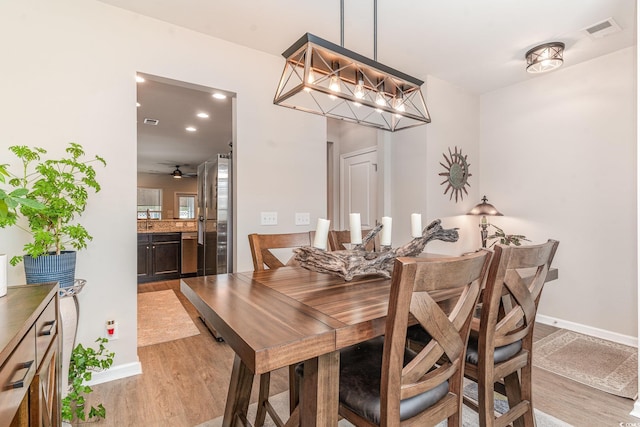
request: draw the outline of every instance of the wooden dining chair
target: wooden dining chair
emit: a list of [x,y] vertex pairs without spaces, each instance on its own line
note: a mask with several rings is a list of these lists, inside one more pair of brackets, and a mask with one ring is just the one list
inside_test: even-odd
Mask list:
[[[380,337],[345,349],[340,353],[339,414],[357,426],[429,426],[448,418],[448,426],[461,426],[462,389],[464,358],[472,316],[490,260],[490,253],[484,250],[467,256],[452,258],[399,258],[395,261],[384,337]],[[417,353],[406,348],[405,342],[409,317],[416,320],[433,339]],[[443,310],[439,304],[449,299],[452,304],[444,304],[448,309]]]
[[[480,318],[474,318],[466,356],[465,376],[478,383],[478,404],[465,398],[465,404],[478,410],[480,427],[509,425],[531,427],[535,426],[532,398],[532,352],[534,324],[538,305],[545,280],[559,243],[553,239],[544,244],[521,246],[495,245],[495,251],[481,300]],[[508,397],[509,410],[497,418],[494,410],[494,390]]]
[[313,234],[309,232],[301,232],[299,233],[271,234],[260,234],[254,233],[248,235],[251,250],[254,268],[255,271],[283,267],[286,265],[296,264],[292,261],[293,254],[289,255],[288,261],[284,262],[277,256],[274,250],[283,249],[291,249],[303,246],[310,246],[313,241]]
[[[260,271],[268,269],[279,268],[288,265],[295,265],[291,256],[288,261],[284,262],[275,255],[274,250],[285,249],[291,249],[302,246],[308,246],[312,244],[314,236],[313,232],[301,232],[299,233],[275,234],[259,234],[253,233],[248,236],[251,249],[252,257],[255,271]],[[260,381],[258,401],[255,424],[255,427],[259,427],[264,424],[267,412],[274,422],[278,427],[282,427],[284,424],[269,401],[270,385],[270,373],[268,372],[260,375]],[[294,370],[296,366],[289,366],[290,403],[291,413],[297,405],[298,401],[298,383]]]
[[[343,250],[348,249],[343,245],[346,243],[350,243],[351,239],[350,230],[329,230],[328,240],[330,251]],[[365,249],[371,252],[377,249],[376,241],[376,238],[369,241],[365,247]],[[364,239],[368,234],[371,230],[362,230],[362,238]]]

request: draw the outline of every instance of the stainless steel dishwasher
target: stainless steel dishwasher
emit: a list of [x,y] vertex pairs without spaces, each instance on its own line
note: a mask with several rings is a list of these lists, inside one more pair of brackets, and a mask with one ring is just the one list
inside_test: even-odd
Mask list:
[[195,275],[197,272],[197,232],[181,232],[181,251],[182,255],[181,262],[181,276]]

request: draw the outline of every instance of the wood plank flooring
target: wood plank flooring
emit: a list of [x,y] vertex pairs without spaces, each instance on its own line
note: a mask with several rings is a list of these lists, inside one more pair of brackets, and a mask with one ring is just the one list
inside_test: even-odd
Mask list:
[[[88,398],[89,403],[103,403],[107,411],[107,418],[98,424],[103,427],[143,426],[148,427],[162,426],[191,427],[223,414],[233,357],[233,351],[224,343],[217,342],[199,319],[196,310],[179,291],[179,280],[141,284],[138,292],[146,292],[173,289],[201,332],[199,335],[165,343],[137,348],[144,374],[94,386],[94,391]],[[535,407],[575,426],[617,426],[621,423],[640,423],[640,419],[628,415],[633,406],[634,401],[604,393],[540,369],[534,369],[534,385]],[[286,391],[288,384],[286,369],[274,373],[271,380],[272,394]],[[558,329],[547,325],[537,324],[535,331],[535,339],[541,339]],[[256,402],[258,385],[256,379],[252,401]]]

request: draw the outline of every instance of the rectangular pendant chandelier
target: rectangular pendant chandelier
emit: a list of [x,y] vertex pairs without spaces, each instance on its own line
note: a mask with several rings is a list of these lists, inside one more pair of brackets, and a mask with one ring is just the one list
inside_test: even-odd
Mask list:
[[422,81],[311,34],[307,33],[282,54],[287,61],[274,98],[274,104],[390,131],[394,131],[421,125],[431,121],[421,90]]

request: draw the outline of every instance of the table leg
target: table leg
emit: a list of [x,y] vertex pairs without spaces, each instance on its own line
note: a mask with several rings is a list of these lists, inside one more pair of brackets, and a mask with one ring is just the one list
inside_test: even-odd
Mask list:
[[335,351],[304,362],[304,373],[302,381],[300,397],[300,417],[301,427],[324,427],[337,426],[338,420],[339,367],[339,352]]
[[230,427],[238,425],[236,414],[243,414],[246,419],[249,404],[252,385],[253,383],[254,373],[250,371],[236,353],[234,360],[229,389],[227,397],[223,420],[222,427]]

